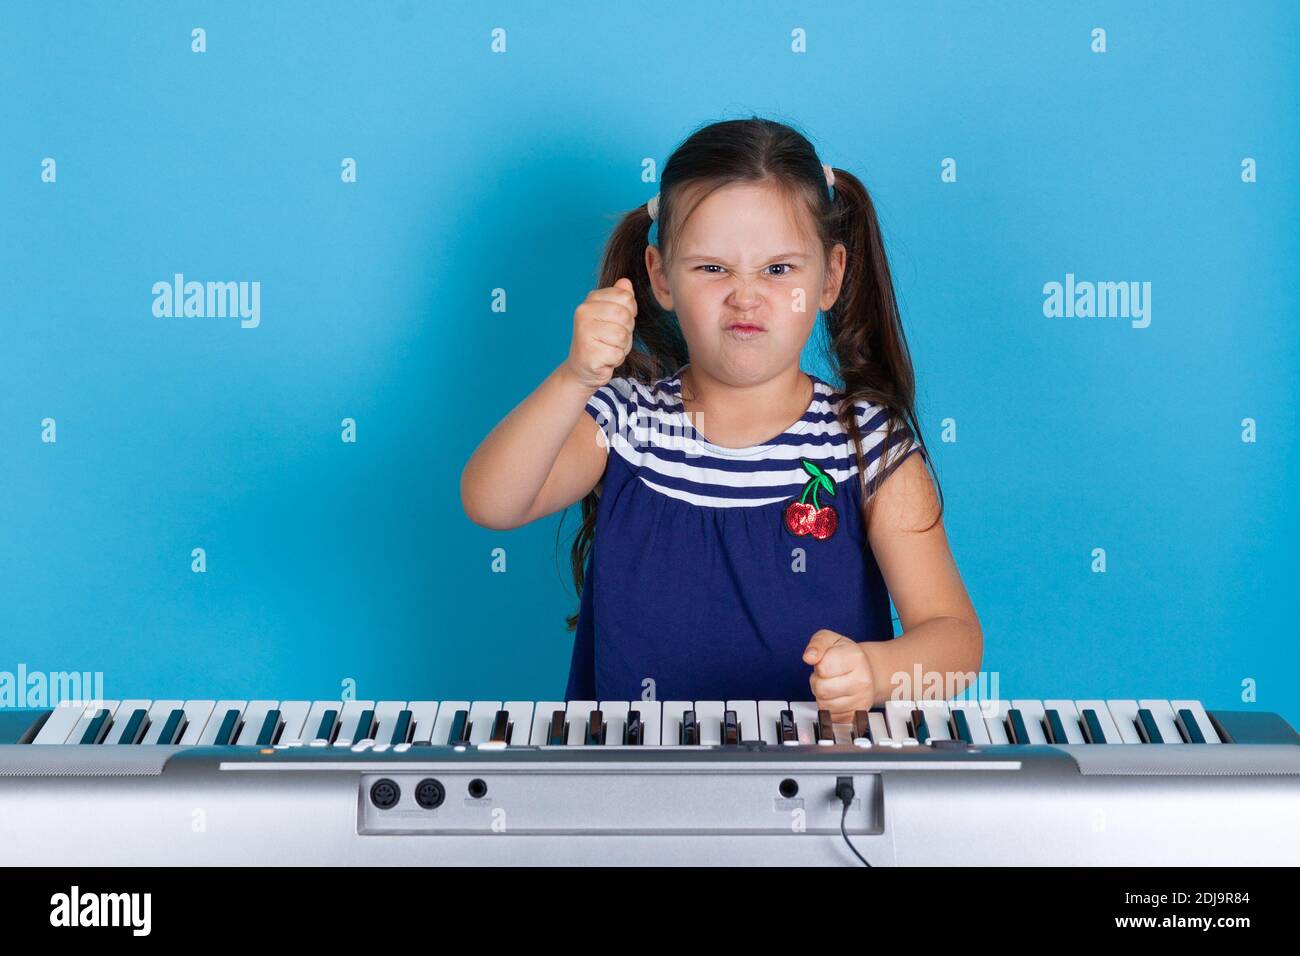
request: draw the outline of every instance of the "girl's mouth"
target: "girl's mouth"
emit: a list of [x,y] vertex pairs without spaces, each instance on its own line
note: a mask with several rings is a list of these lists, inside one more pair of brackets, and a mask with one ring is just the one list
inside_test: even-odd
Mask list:
[[763,328],[759,326],[743,323],[739,323],[728,326],[727,331],[734,336],[741,339],[750,339],[764,332]]

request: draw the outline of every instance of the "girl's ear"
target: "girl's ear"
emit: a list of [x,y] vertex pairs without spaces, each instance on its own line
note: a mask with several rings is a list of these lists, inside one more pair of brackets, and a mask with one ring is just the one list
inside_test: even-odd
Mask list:
[[828,259],[825,280],[819,308],[823,312],[831,308],[838,298],[842,286],[847,256],[845,247],[843,243],[836,243],[832,249]]
[[658,247],[649,244],[646,248],[646,266],[653,294],[660,307],[666,311],[673,311],[673,301],[671,291],[668,284],[664,267],[665,263]]

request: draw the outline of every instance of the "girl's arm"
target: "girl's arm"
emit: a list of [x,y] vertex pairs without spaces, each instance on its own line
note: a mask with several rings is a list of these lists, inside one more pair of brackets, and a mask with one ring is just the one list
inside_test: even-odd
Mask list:
[[589,494],[604,473],[609,449],[597,421],[583,409],[595,390],[608,383],[631,349],[637,307],[631,280],[622,277],[611,287],[592,290],[575,311],[573,336],[568,357],[484,439],[464,467],[461,479],[461,500],[467,515],[474,523],[497,530],[512,529],[567,507]]
[[[871,667],[877,705],[894,696],[915,700],[930,695],[926,689],[939,679],[945,699],[961,691],[960,678],[980,670],[983,646],[981,626],[952,556],[941,519],[929,527],[939,508],[933,485],[920,454],[911,454],[875,492],[874,514],[868,528],[868,539],[900,618],[904,633],[893,639],[862,644]],[[922,685],[915,685],[918,664]]]

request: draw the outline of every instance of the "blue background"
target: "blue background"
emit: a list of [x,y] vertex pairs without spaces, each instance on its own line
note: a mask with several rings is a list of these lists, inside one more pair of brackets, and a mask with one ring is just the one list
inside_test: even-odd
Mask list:
[[[1300,726],[1296,465],[1298,196],[1297,4],[849,3],[604,4],[280,3],[5,4],[0,17],[0,669],[104,671],[107,697],[332,698],[350,677],[362,698],[546,699],[562,693],[572,639],[562,618],[576,609],[567,563],[576,507],[555,542],[559,515],[507,534],[472,526],[459,506],[459,474],[474,446],[567,355],[574,308],[592,286],[603,242],[617,217],[655,192],[640,176],[700,123],[755,114],[796,123],[828,162],[862,177],[878,202],[919,381],[920,412],[946,496],[950,543],[985,630],[984,670],[999,672],[1001,697],[1199,697],[1209,706],[1275,710]],[[1152,282],[1152,322],[1044,318],[1042,285],[1070,272],[1080,280]],[[226,319],[153,317],[151,285],[178,272],[198,281],[261,281],[261,327]],[[340,182],[342,158],[357,158],[358,183]],[[207,574],[191,573],[191,548],[207,549]],[[58,444],[40,442],[44,417],[58,420]],[[1106,28],[1108,53],[1091,53],[1091,29]],[[40,182],[45,156],[58,160],[57,184]],[[1245,156],[1258,160],[1258,183],[1240,181]],[[339,440],[344,417],[357,419],[357,444]],[[190,52],[194,26],[207,29],[207,53]],[[507,53],[490,52],[492,28],[507,30]],[[957,183],[939,181],[944,157],[957,159]],[[1258,681],[1258,703],[1240,702],[1242,680]],[[791,53],[790,30],[802,27],[809,51]],[[508,572],[491,572],[494,547],[507,549]],[[1240,440],[1245,417],[1258,421],[1258,443]],[[507,290],[508,312],[490,310],[494,288]],[[1107,573],[1090,570],[1095,547],[1107,550]],[[957,442],[940,442],[944,419],[956,420]]]

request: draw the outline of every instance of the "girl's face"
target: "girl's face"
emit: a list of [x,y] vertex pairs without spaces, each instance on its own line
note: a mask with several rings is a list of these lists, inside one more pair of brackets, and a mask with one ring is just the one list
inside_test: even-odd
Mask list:
[[675,311],[688,346],[692,367],[701,367],[713,377],[738,387],[761,383],[798,364],[801,352],[811,333],[818,311],[830,308],[838,297],[845,264],[845,246],[836,243],[827,262],[817,238],[808,235],[781,194],[768,186],[747,183],[722,186],[704,199],[677,228],[671,261],[666,267],[658,248],[647,247],[647,266],[656,298],[663,308]]

